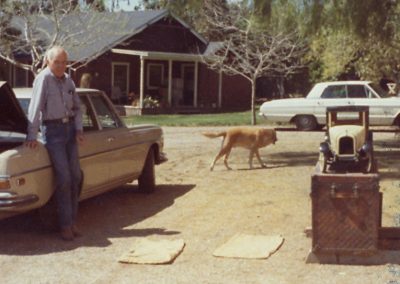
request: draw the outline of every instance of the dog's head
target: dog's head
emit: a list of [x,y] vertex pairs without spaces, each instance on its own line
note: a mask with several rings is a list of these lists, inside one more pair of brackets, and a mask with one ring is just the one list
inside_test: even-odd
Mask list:
[[269,143],[275,144],[278,139],[277,138],[276,132],[275,129],[272,129],[264,128],[262,132],[263,134],[263,139],[267,144],[265,145],[271,144]]
[[273,142],[272,143],[274,144],[278,141],[275,129],[272,129],[272,140]]

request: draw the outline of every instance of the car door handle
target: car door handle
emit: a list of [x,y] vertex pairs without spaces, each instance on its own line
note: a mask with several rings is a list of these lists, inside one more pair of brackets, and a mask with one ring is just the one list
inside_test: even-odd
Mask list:
[[113,142],[115,139],[115,137],[108,137],[107,140],[109,142]]

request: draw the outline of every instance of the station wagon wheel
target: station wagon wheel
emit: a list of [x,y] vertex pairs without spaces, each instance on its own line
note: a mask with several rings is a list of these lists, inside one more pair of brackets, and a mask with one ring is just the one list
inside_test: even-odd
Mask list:
[[[37,209],[38,217],[41,224],[45,230],[51,231],[55,231],[59,229],[59,223],[58,216],[57,203],[56,199],[55,194],[53,194],[47,203],[43,206]],[[83,186],[84,174],[82,170],[81,171],[82,178],[79,184],[79,196],[80,196],[82,189]]]
[[295,118],[295,123],[298,130],[308,131],[316,129],[318,124],[314,116],[310,115],[300,115]]
[[42,207],[38,209],[38,215],[40,222],[46,231],[47,230],[52,231],[56,231],[58,228],[58,217],[56,199],[54,194],[53,194],[49,201],[43,206]]
[[154,191],[155,187],[155,166],[154,153],[153,149],[150,149],[147,155],[144,167],[142,172],[138,180],[139,191],[147,193],[150,193]]

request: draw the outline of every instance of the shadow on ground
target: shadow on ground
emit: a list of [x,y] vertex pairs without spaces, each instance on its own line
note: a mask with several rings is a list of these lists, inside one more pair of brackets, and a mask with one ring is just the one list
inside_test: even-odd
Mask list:
[[105,247],[111,244],[109,238],[128,237],[143,237],[153,235],[173,235],[181,233],[170,228],[150,228],[142,229],[126,228],[144,220],[160,212],[174,204],[174,200],[192,190],[196,185],[159,185],[154,193],[150,194],[138,193],[136,185],[127,185],[80,203],[78,225],[83,234],[82,238],[77,238],[72,242],[66,242],[60,239],[57,232],[50,232],[43,229],[36,216],[35,212],[32,212],[0,221],[0,254],[19,255],[37,255],[70,250],[84,246]]
[[300,151],[273,153],[265,156],[263,159],[272,169],[276,165],[279,167],[286,167],[309,166],[315,166],[318,160],[319,154],[317,151],[310,151],[304,152],[306,151],[300,152]]
[[400,180],[400,141],[397,134],[391,137],[384,139],[375,140],[374,143],[375,152],[374,152],[376,160],[378,161],[378,168],[380,177],[381,179]]

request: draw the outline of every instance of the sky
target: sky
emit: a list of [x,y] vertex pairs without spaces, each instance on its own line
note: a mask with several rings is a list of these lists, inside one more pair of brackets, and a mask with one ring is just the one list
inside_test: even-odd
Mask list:
[[[133,10],[135,6],[139,5],[140,0],[118,0],[120,8],[119,9],[115,8],[114,11],[124,10],[125,11],[131,11]],[[105,2],[107,7],[110,8],[113,0],[106,0]],[[117,0],[114,0],[115,4],[117,1]],[[129,3],[131,5],[128,5],[128,1]]]
[[[118,10],[116,7],[114,10],[114,11],[118,11],[122,10],[127,11],[131,11],[135,8],[134,7],[139,5],[140,1],[141,0],[118,0],[120,8],[119,6]],[[111,6],[113,1],[116,3],[118,1],[116,0],[105,0],[106,5],[109,9]],[[228,2],[238,2],[238,0],[231,0]],[[128,5],[128,1],[129,3],[131,5]]]

